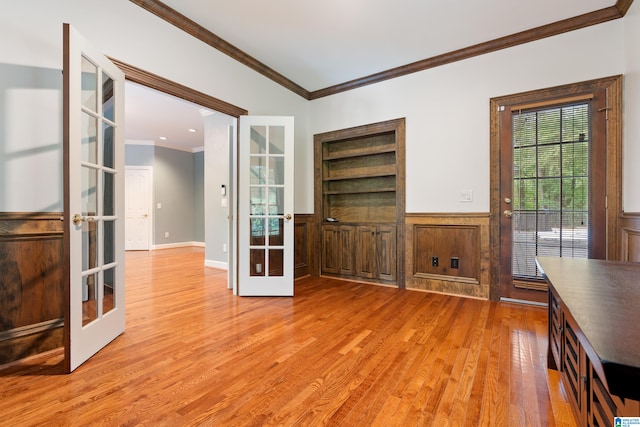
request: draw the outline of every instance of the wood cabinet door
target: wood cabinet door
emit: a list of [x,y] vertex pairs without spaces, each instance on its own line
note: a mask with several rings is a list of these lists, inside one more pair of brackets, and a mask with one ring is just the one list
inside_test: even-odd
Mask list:
[[379,278],[384,280],[395,281],[397,276],[396,245],[396,227],[392,226],[379,226],[377,229],[377,241],[376,250],[377,254],[378,274]]
[[357,226],[356,247],[356,275],[365,278],[377,278],[377,252],[376,247],[377,239],[375,226]]
[[355,226],[340,226],[339,244],[339,273],[342,275],[355,275]]
[[335,225],[322,225],[322,258],[321,273],[329,273],[338,274],[340,269],[340,227]]

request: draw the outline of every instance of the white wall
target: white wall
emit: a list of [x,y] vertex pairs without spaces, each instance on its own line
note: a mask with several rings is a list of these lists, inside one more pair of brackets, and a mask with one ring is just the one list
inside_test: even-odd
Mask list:
[[[5,70],[22,69],[22,75],[7,85],[0,85],[1,124],[0,137],[0,211],[58,210],[62,207],[61,177],[61,76],[56,80],[62,61],[62,23],[67,21],[108,55],[246,109],[257,115],[292,115],[296,117],[296,213],[313,213],[313,157],[312,134],[401,117],[407,118],[407,212],[489,212],[489,98],[519,92],[625,73],[624,208],[628,211],[640,211],[640,193],[636,191],[640,178],[640,169],[634,166],[640,156],[640,70],[637,53],[640,47],[639,5],[634,3],[626,18],[410,75],[310,102],[306,101],[140,8],[127,0],[21,0],[4,7],[0,19],[0,39],[11,43],[0,43],[0,80],[5,81]],[[472,203],[458,202],[461,190],[472,190],[474,198]],[[32,170],[39,170],[38,180],[32,180]],[[19,183],[21,191],[11,191]],[[29,125],[38,120],[38,128]]]
[[624,19],[624,39],[625,61],[624,96],[623,100],[624,106],[623,162],[623,210],[627,212],[640,212],[640,167],[637,167],[640,163],[640,2],[635,0]]
[[[36,211],[48,209],[62,210],[61,167],[62,75],[62,23],[70,23],[105,54],[248,110],[251,115],[290,115],[296,117],[296,144],[300,145],[299,156],[304,156],[308,145],[309,133],[306,128],[306,114],[308,102],[303,99],[158,18],[127,0],[20,0],[3,6],[0,16],[0,80],[10,83],[0,85],[1,120],[3,136],[0,140],[0,153],[3,162],[8,154],[20,151],[8,165],[3,164],[0,173],[0,211]],[[20,184],[22,190],[5,195],[4,189],[10,181],[13,186]],[[7,70],[20,70],[11,80]],[[39,170],[38,178],[33,181],[33,170]],[[52,76],[53,84],[43,80]]]
[[[310,130],[312,134],[406,116],[406,202],[407,212],[489,212],[490,202],[489,99],[495,97],[620,74],[624,71],[622,39],[623,35],[623,21],[619,20],[489,54],[313,101],[310,113]],[[461,190],[473,190],[473,202],[465,203],[458,201]]]
[[[221,268],[228,268],[228,252],[223,252],[223,245],[226,244],[229,251],[229,222],[228,217],[231,213],[230,194],[230,157],[229,126],[235,126],[236,119],[223,114],[215,114],[204,117],[205,165],[205,243],[206,250],[205,257],[205,264],[212,267]],[[225,185],[226,195],[221,195],[221,185]],[[222,198],[227,200],[227,206],[223,207],[221,203]]]

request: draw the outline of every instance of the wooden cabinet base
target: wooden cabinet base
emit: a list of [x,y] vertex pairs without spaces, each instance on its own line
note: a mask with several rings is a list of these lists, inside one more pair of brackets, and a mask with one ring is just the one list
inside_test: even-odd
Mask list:
[[[614,426],[614,417],[640,417],[640,390],[634,376],[640,375],[640,351],[637,346],[640,336],[637,311],[629,301],[640,301],[640,290],[631,290],[623,285],[640,281],[640,265],[634,265],[593,260],[583,260],[540,258],[539,263],[546,276],[549,287],[548,340],[548,368],[560,371],[562,383],[574,413],[578,426]],[[621,396],[616,395],[616,390],[622,391]],[[627,375],[616,374],[623,370]],[[612,310],[616,310],[616,316],[611,315]]]

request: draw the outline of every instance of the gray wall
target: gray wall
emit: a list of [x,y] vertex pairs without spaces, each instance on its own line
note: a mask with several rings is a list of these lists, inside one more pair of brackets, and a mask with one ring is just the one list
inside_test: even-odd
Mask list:
[[[154,241],[156,245],[193,241],[194,194],[193,171],[193,154],[188,152],[180,151],[162,147],[155,147],[154,172],[154,186],[155,220]],[[158,203],[162,204],[161,209],[157,208]],[[165,237],[165,232],[169,232],[169,237]]]
[[[61,117],[55,114],[62,105],[62,76],[60,70],[42,67],[28,66],[0,63],[0,212],[59,212],[63,211],[62,166],[63,162]],[[7,39],[2,45],[11,44]]]
[[205,242],[204,190],[204,161],[205,155],[204,151],[193,153],[194,168],[193,169],[194,196],[193,227],[193,240],[197,242]]
[[[159,146],[127,144],[125,148],[125,163],[129,166],[153,166],[153,204],[154,208],[153,245],[163,245],[188,242],[204,242],[204,152],[192,153]],[[169,238],[165,237],[165,232],[169,232]],[[157,208],[158,203],[162,204],[161,209]]]
[[153,166],[154,160],[154,155],[155,147],[152,145],[139,145],[125,144],[125,165],[130,166]]

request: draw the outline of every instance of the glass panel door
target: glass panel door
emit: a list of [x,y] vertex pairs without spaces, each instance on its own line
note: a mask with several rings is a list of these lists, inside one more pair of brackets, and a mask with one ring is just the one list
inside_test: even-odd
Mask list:
[[68,371],[72,371],[124,331],[125,319],[124,294],[124,207],[123,199],[124,181],[124,148],[122,124],[124,119],[124,74],[69,26],[64,24],[64,94],[65,220],[69,295],[67,315],[65,319],[65,358]]
[[240,117],[239,220],[239,273],[238,294],[243,295],[293,295],[293,117]]

